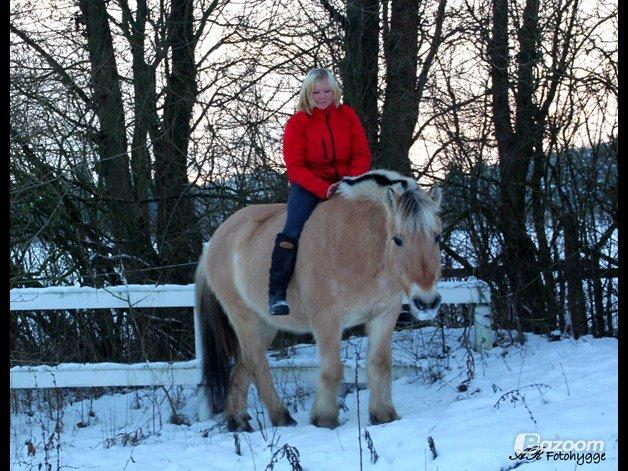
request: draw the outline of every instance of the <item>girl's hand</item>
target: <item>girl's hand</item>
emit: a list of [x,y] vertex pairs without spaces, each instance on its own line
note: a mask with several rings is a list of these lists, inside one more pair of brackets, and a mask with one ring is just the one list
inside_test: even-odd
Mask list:
[[340,183],[342,183],[339,181],[334,183],[328,188],[326,196],[327,199],[334,195],[334,194],[338,188]]

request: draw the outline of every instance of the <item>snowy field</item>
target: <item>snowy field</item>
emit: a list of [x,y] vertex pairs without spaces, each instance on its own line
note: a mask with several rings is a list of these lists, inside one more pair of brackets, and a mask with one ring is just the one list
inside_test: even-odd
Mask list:
[[[279,390],[298,423],[297,427],[271,427],[253,387],[250,392],[249,409],[255,433],[229,434],[218,421],[197,422],[197,400],[193,387],[167,387],[168,396],[163,389],[147,389],[106,395],[93,400],[66,401],[64,407],[55,407],[54,401],[21,403],[21,412],[11,412],[10,451],[11,470],[174,470],[305,470],[309,471],[374,470],[533,470],[617,469],[618,450],[617,341],[609,338],[594,339],[590,336],[551,342],[545,338],[528,334],[525,346],[496,347],[482,355],[463,347],[463,329],[445,330],[444,341],[441,331],[431,327],[394,333],[394,362],[421,366],[420,372],[393,382],[393,400],[401,420],[373,427],[368,422],[368,389],[346,388],[341,398],[340,426],[335,430],[320,429],[308,424],[309,408],[313,400],[312,386],[296,379],[279,385]],[[513,446],[518,433],[536,433],[544,440],[604,440],[604,461],[579,464],[576,456],[560,461],[542,454],[537,461],[515,458]],[[356,338],[344,342],[343,354],[347,362],[363,362],[367,340]],[[300,345],[288,352],[291,358],[280,361],[310,362],[316,355],[316,347]],[[171,424],[173,406],[184,424]],[[276,361],[287,352],[269,352],[269,359]],[[431,436],[433,448],[427,443]]]

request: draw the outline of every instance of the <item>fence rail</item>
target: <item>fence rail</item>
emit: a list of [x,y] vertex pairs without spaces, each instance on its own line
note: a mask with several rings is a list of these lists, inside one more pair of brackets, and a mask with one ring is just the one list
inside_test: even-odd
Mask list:
[[[54,366],[22,366],[10,368],[10,385],[12,389],[23,388],[86,387],[109,386],[140,386],[196,384],[200,382],[201,374],[198,359],[185,362],[152,362],[132,364],[106,363],[77,364],[67,363]],[[10,310],[17,311],[95,309],[194,307],[194,284],[186,285],[128,285],[103,288],[77,287],[23,288],[10,290]],[[482,280],[473,279],[462,282],[443,282],[437,285],[444,304],[474,304],[475,349],[480,350],[491,348],[493,335],[490,325],[490,288]],[[270,365],[276,379],[281,380],[287,377],[297,377],[305,382],[315,381],[317,365],[288,365],[284,363]],[[393,379],[415,372],[417,368],[410,365],[393,365]],[[344,378],[355,378],[355,365],[345,365]],[[364,368],[358,367],[358,382],[365,382]],[[198,329],[195,333],[197,354],[200,339]]]

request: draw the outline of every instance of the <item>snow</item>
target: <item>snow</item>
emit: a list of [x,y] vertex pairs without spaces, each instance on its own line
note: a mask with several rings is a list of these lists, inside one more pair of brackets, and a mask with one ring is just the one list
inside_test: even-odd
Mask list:
[[[179,411],[191,425],[169,424],[170,406],[162,389],[141,389],[135,392],[108,394],[90,402],[95,417],[89,417],[90,399],[79,400],[65,406],[61,420],[59,464],[69,469],[117,470],[265,470],[275,455],[274,471],[294,469],[280,450],[286,445],[297,450],[304,471],[360,469],[360,430],[363,470],[487,470],[514,469],[519,461],[509,459],[517,433],[537,433],[546,440],[604,440],[605,460],[597,464],[577,465],[576,461],[532,461],[521,463],[521,469],[554,470],[592,469],[599,470],[617,469],[618,449],[617,339],[611,338],[595,339],[589,336],[552,342],[543,337],[527,334],[526,345],[499,346],[481,354],[463,347],[463,329],[445,330],[445,348],[440,329],[428,328],[395,332],[393,347],[394,363],[421,365],[421,371],[393,382],[393,400],[401,420],[373,427],[368,421],[368,389],[353,389],[341,399],[340,426],[335,430],[320,429],[308,424],[309,409],[313,399],[313,385],[296,381],[280,384],[277,389],[299,424],[294,427],[271,427],[253,387],[249,395],[249,411],[254,432],[237,434],[241,455],[236,454],[235,435],[224,430],[217,421],[196,422],[197,398],[193,387],[170,388],[171,400],[181,404]],[[43,441],[53,435],[56,411],[50,404],[33,402],[30,414],[11,412],[10,458],[12,471],[35,469],[46,460]],[[272,361],[308,365],[316,360],[316,346],[299,345],[286,351],[267,353]],[[342,357],[347,362],[364,363],[366,339],[354,338],[343,342]],[[378,460],[373,465],[363,431],[369,432]],[[57,470],[57,448],[51,446],[48,461]],[[26,441],[31,439],[37,451],[35,456],[27,456]],[[438,456],[434,459],[428,445],[428,436],[432,436]]]
[[[95,372],[113,370],[127,370],[150,369],[166,369],[173,364],[169,362],[159,362],[141,363],[127,364],[103,362],[98,364],[88,363],[64,363],[53,367],[48,365],[32,366],[18,366],[11,368],[11,372],[37,372],[42,373],[50,371],[66,370],[77,371],[84,371]],[[189,368],[191,369],[198,368],[198,360],[191,360],[189,361],[176,363],[179,368]]]
[[194,291],[194,284],[181,285],[173,284],[147,285],[128,284],[124,285],[111,286],[103,288],[97,288],[77,285],[71,286],[53,286],[41,288],[13,288],[10,293],[18,293],[24,295],[30,294],[34,295],[45,294],[55,294],[84,293],[98,293],[102,291],[111,292],[143,291]]

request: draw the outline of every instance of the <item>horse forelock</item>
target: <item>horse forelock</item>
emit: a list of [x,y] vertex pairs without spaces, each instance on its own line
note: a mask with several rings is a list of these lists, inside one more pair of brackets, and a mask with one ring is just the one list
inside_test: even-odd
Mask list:
[[407,191],[401,194],[398,201],[395,215],[396,225],[399,230],[404,230],[410,233],[414,233],[421,232],[427,234],[433,233],[437,228],[436,216],[439,209],[437,203],[432,200],[427,194],[419,189]]

